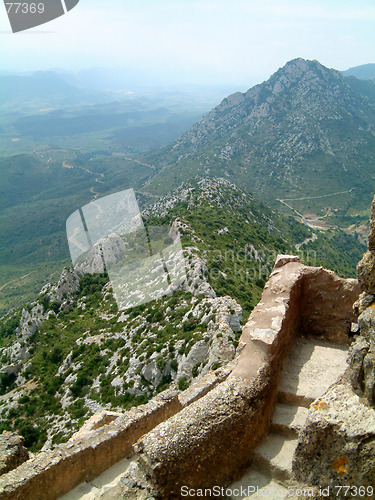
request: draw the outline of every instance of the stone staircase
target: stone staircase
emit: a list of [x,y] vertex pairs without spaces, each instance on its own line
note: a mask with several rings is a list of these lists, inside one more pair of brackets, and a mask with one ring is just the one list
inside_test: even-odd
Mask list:
[[292,462],[298,439],[298,435],[305,422],[310,404],[316,399],[322,396],[331,384],[336,381],[346,368],[347,347],[304,339],[298,339],[292,348],[284,368],[279,385],[278,402],[275,409],[270,427],[270,432],[257,448],[254,453],[251,467],[240,480],[227,487],[235,493],[237,489],[247,493],[230,497],[234,499],[261,498],[265,500],[277,500],[291,497],[287,489],[293,490],[295,486],[292,481]]
[[[322,396],[331,384],[336,381],[346,368],[347,347],[299,338],[292,348],[284,368],[279,385],[278,401],[273,415],[269,434],[257,448],[254,453],[251,467],[241,479],[227,488],[233,490],[242,489],[250,494],[230,497],[234,499],[261,498],[265,500],[277,500],[291,497],[288,493],[288,488],[293,488],[292,478],[292,460],[298,440],[298,435],[305,422],[310,404],[316,399]],[[114,500],[121,498],[124,484],[129,482],[129,469],[135,464],[130,457],[114,465],[90,483],[83,483],[64,496],[62,500]],[[134,469],[130,476],[138,476],[140,471]]]

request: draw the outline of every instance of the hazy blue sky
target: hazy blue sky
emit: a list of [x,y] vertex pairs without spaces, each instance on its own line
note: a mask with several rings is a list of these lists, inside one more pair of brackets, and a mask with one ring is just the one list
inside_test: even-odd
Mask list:
[[256,83],[264,79],[292,58],[299,57],[318,60],[327,66],[342,69],[375,61],[375,2],[358,0],[284,0],[80,0],[79,4],[67,14],[47,24],[22,33],[12,35],[4,6],[0,4],[0,70],[32,70],[53,68],[76,69],[95,67],[117,67],[147,70],[164,76],[172,81],[184,81],[188,83]]

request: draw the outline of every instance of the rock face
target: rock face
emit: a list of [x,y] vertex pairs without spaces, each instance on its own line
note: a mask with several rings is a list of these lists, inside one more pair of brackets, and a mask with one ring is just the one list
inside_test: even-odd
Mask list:
[[311,407],[306,423],[300,435],[293,462],[293,470],[297,480],[319,486],[330,486],[333,492],[336,486],[373,486],[375,482],[375,411],[365,405],[354,392],[349,382],[344,381],[331,387],[320,400],[315,401]]
[[373,198],[371,209],[370,228],[368,240],[368,251],[364,255],[362,259],[359,263],[357,269],[357,274],[360,285],[363,292],[374,295],[375,293],[375,197]]
[[24,462],[29,459],[29,454],[27,450],[23,445],[23,438],[15,433],[4,431],[0,436],[0,475],[4,474],[16,468]]
[[359,335],[355,343],[352,348],[352,353],[349,361],[351,368],[350,376],[353,387],[359,395],[366,398],[370,405],[375,406],[375,313],[373,295],[375,292],[375,198],[374,196],[371,209],[370,229],[368,243],[368,250],[358,265],[357,271],[359,282],[364,293],[361,295],[360,299],[356,304],[357,310],[361,313],[358,319]]
[[359,335],[354,343],[351,347],[351,354],[349,359],[350,369],[350,379],[353,387],[357,394],[365,397],[372,406],[375,406],[375,309],[372,304],[358,317]]
[[79,290],[79,277],[73,269],[69,268],[64,268],[62,272],[59,280],[57,285],[48,284],[41,290],[41,294],[45,293],[49,298],[50,302],[56,301],[60,306],[64,304],[68,305],[71,300],[74,293]]
[[363,258],[358,265],[357,270],[358,279],[361,285],[362,290],[370,294],[375,294],[375,251],[369,251],[364,254]]

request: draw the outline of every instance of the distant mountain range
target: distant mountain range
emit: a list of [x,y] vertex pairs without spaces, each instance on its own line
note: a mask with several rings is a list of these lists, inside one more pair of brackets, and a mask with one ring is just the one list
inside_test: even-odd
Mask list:
[[149,185],[157,192],[164,192],[194,175],[209,176],[225,176],[239,185],[244,185],[257,196],[274,206],[281,207],[276,198],[309,198],[347,192],[339,204],[340,208],[347,207],[365,197],[367,208],[374,190],[375,152],[375,86],[373,82],[344,76],[338,71],[326,68],[318,62],[295,59],[280,69],[267,81],[243,93],[238,92],[229,96],[171,145],[147,156],[148,161],[161,168],[161,172]]
[[41,100],[44,102],[54,99],[54,102],[69,104],[79,102],[84,99],[87,102],[91,102],[96,99],[103,98],[98,92],[92,91],[89,92],[70,84],[63,78],[53,71],[41,71],[26,75],[10,75],[4,74],[0,75],[0,92],[2,96],[6,96],[6,102],[0,107],[9,106],[9,103],[26,103],[29,101]]
[[348,70],[341,72],[345,76],[353,76],[360,79],[366,79],[375,80],[375,63],[368,63],[370,64],[366,64],[350,68]]

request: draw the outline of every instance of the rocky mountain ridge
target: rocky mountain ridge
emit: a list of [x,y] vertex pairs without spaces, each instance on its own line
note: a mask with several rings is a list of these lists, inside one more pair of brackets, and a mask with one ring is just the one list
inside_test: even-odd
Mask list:
[[365,194],[368,207],[372,196],[373,181],[371,172],[375,162],[374,154],[375,138],[375,86],[372,82],[345,77],[338,71],[324,67],[319,62],[296,59],[289,62],[267,80],[244,93],[238,92],[225,99],[172,145],[149,156],[149,161],[163,170],[148,182],[148,189],[162,192],[195,175],[226,177],[237,184],[245,187],[272,206],[283,208],[276,198],[296,198],[301,200],[296,208],[314,209],[316,214],[328,206],[338,208],[344,216],[350,206],[365,206],[359,198]]

